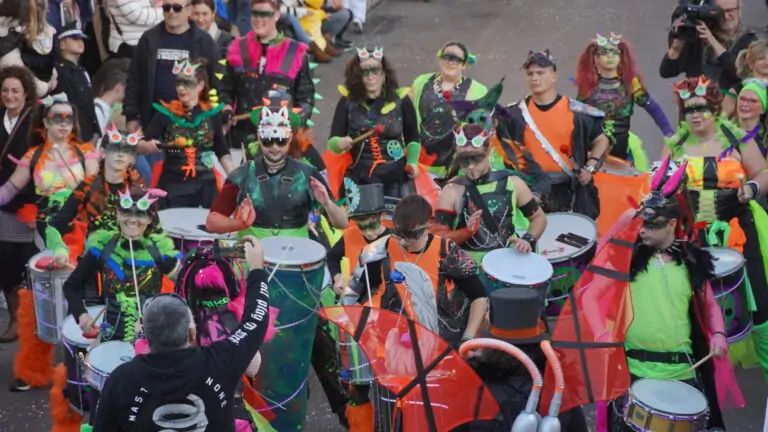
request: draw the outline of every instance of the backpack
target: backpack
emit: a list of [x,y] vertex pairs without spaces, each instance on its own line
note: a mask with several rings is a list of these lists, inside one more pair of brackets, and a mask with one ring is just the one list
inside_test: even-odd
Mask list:
[[[208,346],[217,341],[225,339],[232,334],[239,324],[243,314],[245,298],[245,288],[242,281],[237,275],[236,269],[225,259],[214,254],[210,249],[198,248],[195,252],[188,255],[179,274],[175,292],[185,299],[192,312],[197,331],[197,340],[198,346]],[[236,264],[240,269],[240,274],[244,273],[240,264]]]

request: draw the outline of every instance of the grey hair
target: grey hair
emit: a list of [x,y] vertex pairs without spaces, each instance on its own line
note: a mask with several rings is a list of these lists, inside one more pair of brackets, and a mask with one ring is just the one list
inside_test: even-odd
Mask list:
[[189,343],[189,330],[194,327],[190,311],[186,304],[179,298],[172,296],[160,296],[146,303],[143,313],[143,330],[150,347],[151,352],[165,352],[177,350],[187,347]]

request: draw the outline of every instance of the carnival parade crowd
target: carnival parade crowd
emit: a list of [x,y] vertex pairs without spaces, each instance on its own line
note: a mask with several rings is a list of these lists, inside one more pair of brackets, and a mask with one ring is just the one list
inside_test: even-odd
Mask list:
[[[615,32],[594,35],[579,55],[573,97],[558,93],[558,64],[551,49],[536,48],[519,58],[530,95],[516,103],[503,102],[504,79],[488,87],[466,75],[478,60],[463,42],[447,41],[437,52],[437,69],[403,86],[385,46],[353,46],[344,34],[363,31],[365,0],[160,0],[156,1],[0,0],[0,282],[11,320],[0,343],[18,342],[11,392],[50,387],[51,431],[306,431],[310,366],[341,428],[352,431],[589,431],[582,406],[596,404],[597,431],[727,430],[721,411],[766,402],[743,399],[733,368],[758,367],[768,380],[768,44],[741,23],[740,0],[717,0],[678,7],[672,17],[669,45],[658,70],[663,78],[679,77],[673,89],[679,117],[669,120],[643,82],[631,43]],[[349,51],[327,142],[315,142],[313,117],[317,116],[314,68]],[[638,106],[651,116],[665,142],[660,161],[651,161],[630,122]]]

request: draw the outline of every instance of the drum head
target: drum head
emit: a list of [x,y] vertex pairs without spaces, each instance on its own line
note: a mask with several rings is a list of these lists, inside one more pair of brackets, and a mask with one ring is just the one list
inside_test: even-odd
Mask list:
[[[82,331],[75,321],[75,319],[72,315],[68,315],[64,321],[62,328],[62,338],[71,345],[83,348],[87,348],[94,339],[88,339],[82,336]],[[94,319],[103,310],[105,306],[89,306],[87,309],[89,315]],[[103,320],[103,313],[96,321],[96,326],[100,325]]]
[[162,228],[167,232],[170,237],[177,239],[181,239],[194,241],[214,239],[223,239],[230,238],[233,234],[219,234],[209,233],[199,229],[198,226],[205,224],[209,211],[208,209],[196,208],[175,208],[158,211],[158,214]]
[[697,389],[683,382],[669,380],[647,379],[640,379],[631,385],[631,392],[641,402],[654,410],[672,414],[685,415],[687,416],[699,414],[705,412],[708,406],[705,396]]
[[87,362],[93,369],[104,374],[111,374],[116,367],[131,360],[135,357],[134,347],[129,342],[115,341],[98,344],[88,353]]
[[28,268],[32,273],[40,275],[45,275],[45,277],[60,277],[64,278],[72,273],[72,269],[68,268],[60,269],[56,269],[50,270],[37,268],[36,264],[42,259],[47,258],[52,261],[54,256],[53,251],[46,250],[38,253],[31,258],[28,264]]
[[494,250],[486,254],[483,258],[482,263],[482,267],[485,273],[495,279],[514,285],[535,286],[546,282],[551,279],[553,272],[553,268],[550,262],[540,255],[533,253],[522,253],[510,248]]
[[[539,253],[552,263],[558,263],[581,255],[588,251],[594,244],[597,239],[597,226],[595,222],[586,216],[574,213],[551,213],[546,215],[547,219],[547,227],[538,242]],[[557,240],[559,236],[573,233],[590,241],[586,245],[579,247],[567,244]]]
[[303,238],[283,236],[263,238],[260,241],[264,250],[264,258],[265,262],[273,265],[279,262],[288,266],[295,266],[315,264],[324,261],[326,254],[326,250],[321,244],[312,240]]
[[717,277],[723,277],[732,274],[740,269],[744,266],[745,260],[743,256],[740,252],[733,249],[722,247],[709,247],[704,249],[709,251],[712,255],[715,269],[714,272]]

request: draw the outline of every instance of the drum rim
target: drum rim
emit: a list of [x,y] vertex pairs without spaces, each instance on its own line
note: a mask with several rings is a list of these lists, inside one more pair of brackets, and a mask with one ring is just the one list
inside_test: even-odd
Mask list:
[[[629,392],[633,399],[642,404],[645,404],[643,406],[660,413],[682,416],[692,416],[704,414],[709,410],[709,404],[704,393],[697,388],[687,383],[676,380],[663,380],[651,378],[640,378],[630,385]],[[636,385],[641,382],[645,382],[649,383],[653,382],[664,383],[675,383],[671,385],[676,385],[682,387],[686,387],[695,391],[695,394],[699,396],[704,405],[704,409],[695,413],[677,413],[666,411],[662,408],[651,407],[648,403],[639,398],[634,390]],[[691,397],[686,397],[687,402],[691,400]]]
[[179,207],[160,210],[158,212],[158,217],[162,230],[170,237],[174,239],[190,241],[215,240],[218,239],[230,239],[235,237],[233,233],[226,234],[206,233],[194,227],[193,228],[202,234],[192,233],[182,233],[177,231],[166,223],[164,223],[162,215],[165,214],[177,213],[193,211],[194,212],[204,212],[206,216],[201,220],[204,225],[208,213],[211,211],[209,209],[190,207]]
[[64,276],[68,277],[72,273],[73,269],[65,269],[43,270],[37,268],[33,265],[41,259],[47,257],[54,257],[53,251],[48,250],[44,250],[39,252],[32,257],[30,259],[27,264],[27,267],[30,272],[39,275],[47,276],[57,278]]
[[[554,270],[551,262],[539,254],[531,252],[527,254],[523,254],[511,248],[501,248],[490,251],[484,255],[481,261],[480,266],[485,274],[503,282],[510,284],[514,284],[514,282],[507,281],[500,278],[488,271],[485,263],[486,257],[488,257],[495,252],[500,252],[496,254],[509,253],[508,251],[522,255],[527,255],[531,254],[541,258],[543,262],[548,264],[550,269],[549,276],[545,279],[529,284],[516,284],[523,286],[529,286],[533,287],[541,285],[551,280]],[[540,258],[532,258],[536,260]]]
[[[265,238],[260,240],[264,253],[264,265],[273,267],[280,261],[280,268],[294,268],[298,267],[303,268],[313,267],[321,265],[325,262],[327,256],[327,252],[321,244],[308,238],[283,236],[275,236]],[[310,254],[315,252],[309,249],[310,247],[322,253],[308,260],[290,260],[290,253],[286,253],[280,260],[282,253],[278,253],[276,257],[268,256],[270,252],[269,249],[275,249],[284,247],[288,242],[293,248],[293,252],[299,250],[308,252]],[[306,250],[303,246],[302,242],[306,246]]]
[[[72,314],[68,314],[65,318],[63,323],[61,327],[61,333],[62,341],[66,341],[69,345],[81,348],[86,349],[90,346],[90,342],[86,342],[85,345],[81,345],[78,341],[74,341],[66,336],[65,327],[68,321],[74,322],[76,320]],[[93,306],[86,306],[89,315],[94,316],[91,312],[97,309],[99,310],[96,314],[100,313],[100,310],[106,308],[106,305],[97,305]],[[97,325],[103,321],[103,313],[96,322]],[[79,330],[76,323],[75,322],[75,327]]]
[[[741,264],[737,266],[733,269],[725,273],[719,274],[715,273],[715,277],[719,279],[732,275],[736,273],[741,270],[743,270],[746,264],[746,260],[743,253],[731,248],[719,246],[713,247],[707,247],[701,248],[707,251],[715,258],[716,256],[715,251],[722,250],[729,251],[729,253],[734,253],[739,255],[741,259]],[[716,272],[716,265],[713,261],[713,265]]]
[[130,346],[132,351],[134,352],[134,356],[131,360],[135,357],[135,348],[131,343],[123,341],[109,341],[105,342],[102,342],[95,346],[90,349],[86,355],[86,362],[87,368],[102,375],[108,375],[112,373],[121,363],[115,366],[112,371],[108,372],[97,367],[91,362],[91,356],[92,352],[100,347],[110,344],[124,344]]
[[[586,216],[573,212],[554,212],[545,214],[546,218],[553,215],[566,215],[569,217],[577,217],[589,222],[594,227],[595,233],[595,238],[591,240],[588,244],[583,247],[576,250],[575,254],[556,258],[544,258],[552,264],[557,264],[582,256],[597,243],[599,234],[597,222]],[[545,230],[542,234],[542,237],[546,232],[546,227]],[[539,247],[541,247],[541,243],[539,242]],[[549,220],[547,220],[548,225],[549,227]]]

